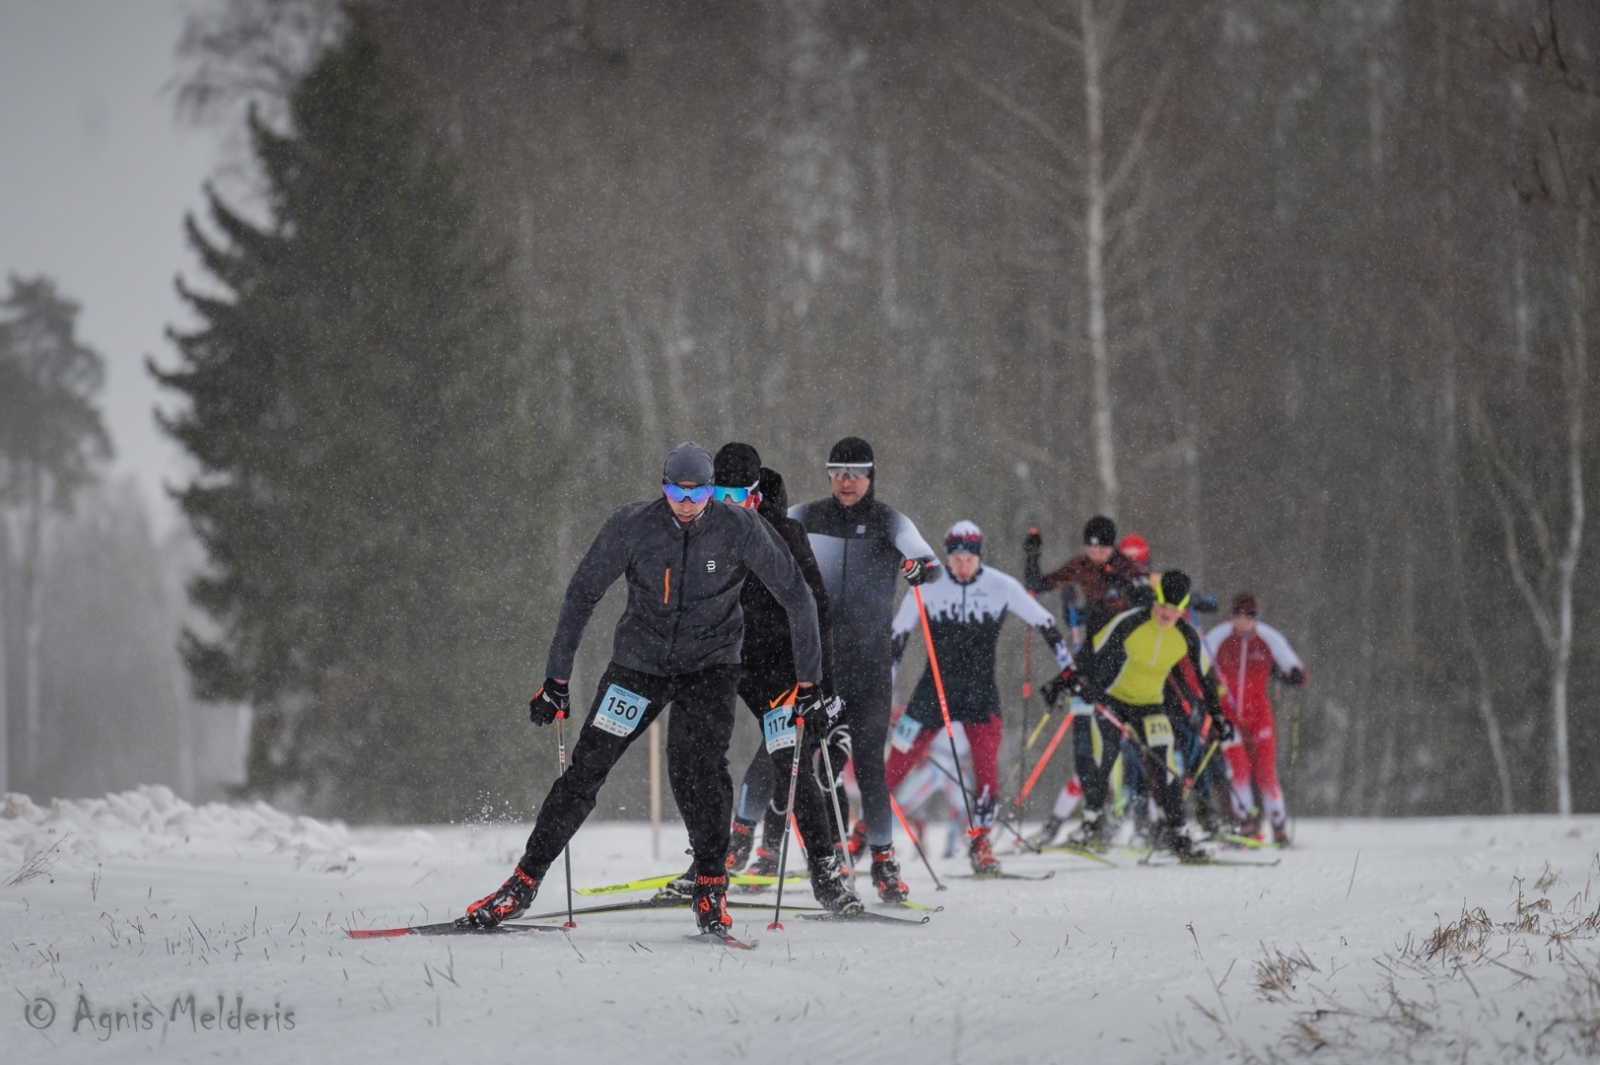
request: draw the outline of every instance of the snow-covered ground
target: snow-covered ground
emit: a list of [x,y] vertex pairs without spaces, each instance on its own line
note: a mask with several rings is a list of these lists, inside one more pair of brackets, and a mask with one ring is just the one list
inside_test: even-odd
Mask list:
[[[917,898],[946,906],[925,927],[839,926],[789,920],[787,932],[766,932],[764,916],[743,910],[739,933],[760,943],[750,954],[686,943],[687,911],[614,914],[582,919],[575,933],[351,941],[342,930],[445,919],[501,881],[521,848],[526,826],[347,829],[256,807],[191,807],[158,788],[42,809],[13,796],[0,814],[0,955],[13,1002],[0,1020],[0,1058],[7,1062],[158,1060],[505,1062],[905,1061],[1016,1062],[1593,1060],[1600,1055],[1599,819],[1518,818],[1302,822],[1299,847],[1274,868],[1147,868],[1123,853],[1109,869],[1066,856],[1008,858],[1010,870],[1057,873],[1047,882],[950,880],[940,893],[911,856],[906,872]],[[582,885],[671,871],[680,865],[681,829],[666,834],[668,857],[651,861],[647,826],[595,823],[573,845],[574,878]],[[561,906],[560,879],[550,881],[536,907]],[[962,861],[936,862],[941,875],[963,873]]]

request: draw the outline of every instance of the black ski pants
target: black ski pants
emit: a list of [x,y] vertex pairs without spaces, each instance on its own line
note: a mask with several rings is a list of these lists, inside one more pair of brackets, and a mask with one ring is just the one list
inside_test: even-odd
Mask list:
[[[662,678],[611,663],[600,679],[596,696],[572,751],[566,773],[556,780],[540,808],[520,866],[533,879],[540,880],[593,809],[598,792],[615,764],[669,704],[676,709],[669,719],[667,749],[669,782],[693,849],[697,875],[721,875],[725,870],[733,792],[726,756],[735,720],[735,700],[741,671],[738,665],[715,666],[683,675]],[[597,725],[603,709],[612,711]]]
[[[844,702],[842,715],[848,726],[856,779],[861,795],[862,817],[866,824],[868,843],[876,848],[892,845],[895,819],[885,778],[885,748],[889,731],[892,699],[892,678],[888,661],[867,663],[851,668],[836,659],[835,680],[837,692]],[[841,775],[845,765],[839,749],[830,747],[833,771]],[[847,811],[842,782],[838,782],[840,810]],[[847,836],[851,826],[843,826],[843,834]]]
[[[1177,737],[1171,718],[1161,706],[1138,706],[1107,698],[1102,705],[1129,729],[1132,736],[1131,745],[1139,758],[1144,773],[1170,828],[1177,829],[1183,825],[1183,775],[1176,747]],[[1097,713],[1097,725],[1105,725],[1102,757],[1091,765],[1089,774],[1081,776],[1086,810],[1104,810],[1110,772],[1121,750],[1121,732]]]
[[1073,703],[1069,712],[1076,711],[1070,729],[1074,755],[1074,765],[1084,792],[1084,806],[1086,810],[1103,811],[1106,806],[1109,772],[1120,749],[1121,732],[1090,706],[1090,714],[1084,714],[1082,704]]
[[[779,663],[749,664],[741,676],[738,693],[762,728],[763,746],[755,753],[739,788],[738,814],[749,822],[765,818],[764,845],[774,847],[785,820],[791,768],[796,751],[794,745],[768,751],[765,724],[769,715],[792,708],[797,686],[791,660]],[[834,836],[824,793],[809,767],[828,724],[825,719],[805,721],[800,767],[796,780],[794,812],[812,870],[820,867],[833,853]]]

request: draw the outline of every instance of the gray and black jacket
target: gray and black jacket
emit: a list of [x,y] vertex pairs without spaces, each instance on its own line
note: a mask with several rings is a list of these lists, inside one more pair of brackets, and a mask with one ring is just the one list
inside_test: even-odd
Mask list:
[[934,553],[908,517],[869,496],[847,508],[831,496],[791,508],[789,516],[804,525],[829,595],[837,671],[881,671],[887,679],[891,658],[891,625],[898,579],[906,558],[936,559]]
[[629,600],[615,631],[612,662],[656,676],[677,676],[714,666],[739,664],[744,627],[740,599],[746,573],[754,573],[786,610],[791,629],[796,673],[800,680],[815,683],[822,679],[817,613],[813,597],[790,551],[765,518],[736,507],[713,503],[688,527],[679,526],[665,498],[624,505],[611,513],[569,582],[548,657],[547,676],[569,678],[582,635],[596,605],[620,575],[626,578]]

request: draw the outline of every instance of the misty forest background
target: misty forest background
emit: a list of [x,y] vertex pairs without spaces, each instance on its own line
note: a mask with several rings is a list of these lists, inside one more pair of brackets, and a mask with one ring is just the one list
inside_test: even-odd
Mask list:
[[[93,480],[99,442],[82,426],[64,453],[3,407],[3,610],[9,788],[48,797],[161,781],[202,796],[235,784],[291,807],[366,820],[526,816],[555,773],[554,738],[526,725],[561,590],[609,508],[654,493],[661,457],[680,439],[752,441],[799,501],[824,495],[827,447],[848,433],[875,444],[879,493],[934,539],[958,517],[984,526],[990,564],[1018,572],[1022,534],[1038,524],[1049,564],[1076,550],[1085,518],[1105,510],[1221,599],[1249,587],[1308,662],[1312,684],[1280,702],[1280,756],[1293,812],[1358,816],[1599,808],[1600,606],[1600,537],[1584,505],[1600,480],[1588,359],[1600,150],[1600,13],[1571,0],[1016,0],[1012,3],[629,3],[622,0],[373,0],[217,0],[198,9],[179,49],[173,101],[183,119],[216,125],[235,147],[191,233],[199,265],[181,282],[193,314],[151,368],[171,388],[166,420],[200,471],[180,495],[194,532],[156,546],[130,489]],[[602,797],[602,814],[644,815],[643,753],[630,756]],[[617,593],[593,622],[577,675],[582,699],[605,663]],[[1001,645],[1008,719],[1021,715],[1022,632]],[[0,355],[26,369],[19,330],[0,327]],[[1063,762],[1034,793],[1045,804],[1069,767]],[[92,374],[67,389],[92,408]],[[735,762],[755,747],[742,721]]]

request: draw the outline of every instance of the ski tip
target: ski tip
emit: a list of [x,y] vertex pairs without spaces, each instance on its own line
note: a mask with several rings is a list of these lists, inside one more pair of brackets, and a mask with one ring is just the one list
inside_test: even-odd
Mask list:
[[411,928],[378,929],[345,929],[347,937],[355,939],[389,938],[413,934]]
[[737,950],[748,950],[755,949],[758,944],[754,942],[745,942],[731,935],[711,932],[692,934],[685,934],[683,938],[687,941],[708,945],[718,945]]

